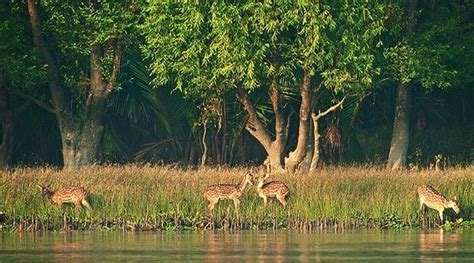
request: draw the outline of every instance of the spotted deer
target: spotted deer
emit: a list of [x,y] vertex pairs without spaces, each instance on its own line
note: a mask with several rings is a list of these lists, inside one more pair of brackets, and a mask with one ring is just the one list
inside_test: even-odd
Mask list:
[[82,205],[91,211],[92,211],[92,208],[88,201],[87,202],[88,192],[84,188],[75,186],[67,186],[55,192],[50,191],[48,186],[44,186],[38,185],[42,196],[49,199],[53,203],[59,205],[66,203],[70,203],[74,204],[77,209]]
[[418,187],[418,192],[420,204],[420,208],[423,212],[425,206],[434,209],[438,211],[442,224],[443,222],[443,213],[446,208],[451,208],[458,214],[460,210],[456,196],[451,200],[449,200],[444,196],[432,187],[428,185],[423,185]]
[[204,192],[204,196],[208,203],[208,208],[211,215],[215,206],[220,200],[225,199],[229,199],[233,200],[236,212],[238,211],[240,203],[239,199],[243,193],[247,185],[248,184],[253,185],[253,176],[249,171],[244,177],[244,178],[240,185],[238,184],[218,184],[209,186]]
[[258,179],[257,188],[257,192],[260,197],[263,198],[264,202],[264,206],[266,207],[268,202],[268,198],[271,197],[271,198],[275,197],[283,206],[285,208],[287,207],[287,203],[286,199],[289,193],[289,189],[287,185],[285,183],[278,181],[273,181],[266,183],[265,184],[266,178],[267,180],[269,176],[268,172],[265,176],[261,177]]

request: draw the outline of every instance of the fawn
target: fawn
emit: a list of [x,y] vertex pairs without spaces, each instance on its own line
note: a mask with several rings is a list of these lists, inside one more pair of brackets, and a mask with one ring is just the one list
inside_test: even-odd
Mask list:
[[268,197],[276,197],[277,199],[283,206],[285,208],[287,207],[287,203],[286,199],[289,193],[289,189],[287,185],[282,182],[278,181],[273,181],[266,183],[265,182],[265,181],[269,176],[268,172],[264,177],[260,177],[258,180],[257,187],[257,192],[260,197],[263,198],[264,202],[264,206],[266,207],[268,202]]
[[70,203],[74,204],[76,208],[80,208],[81,204],[91,211],[92,211],[92,208],[88,201],[87,202],[88,192],[84,188],[80,187],[72,186],[68,186],[61,189],[55,192],[50,191],[49,186],[44,186],[38,185],[42,196],[47,198],[55,204],[60,205],[64,203]]
[[217,203],[222,199],[229,199],[233,200],[236,212],[238,211],[240,203],[239,198],[243,193],[247,185],[248,184],[253,185],[253,176],[249,171],[244,177],[244,178],[240,185],[236,184],[218,184],[209,186],[204,192],[204,196],[208,203],[208,208],[211,214],[212,214],[214,208]]
[[444,196],[432,187],[428,185],[423,185],[418,187],[418,193],[420,201],[420,208],[423,212],[425,205],[430,208],[434,209],[438,211],[442,224],[443,222],[443,211],[448,208],[452,208],[458,215],[460,210],[458,204],[456,196],[451,200],[449,200]]

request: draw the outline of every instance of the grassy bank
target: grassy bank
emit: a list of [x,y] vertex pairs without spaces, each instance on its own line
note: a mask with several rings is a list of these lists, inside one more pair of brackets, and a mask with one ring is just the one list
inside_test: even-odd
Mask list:
[[[309,229],[326,228],[369,228],[431,227],[438,215],[436,211],[430,209],[423,221],[418,211],[419,205],[415,188],[422,183],[429,183],[449,197],[457,195],[461,203],[461,216],[464,220],[463,225],[468,225],[474,211],[474,168],[452,169],[439,173],[430,170],[398,173],[389,173],[382,169],[357,167],[325,168],[311,175],[272,175],[269,180],[281,180],[287,183],[291,191],[289,202],[290,207],[286,210],[273,201],[264,210],[262,199],[257,196],[253,187],[242,196],[240,212],[236,215],[231,201],[219,202],[213,219],[209,217],[202,193],[208,185],[216,183],[239,182],[247,169],[243,168],[220,169],[210,168],[197,170],[166,167],[115,166],[111,167],[92,167],[74,171],[60,171],[48,168],[38,169],[19,169],[8,171],[0,171],[0,210],[7,216],[1,227],[5,230],[115,229],[178,229],[231,228],[235,229],[274,228]],[[65,205],[58,207],[41,198],[36,184],[50,184],[53,191],[65,185],[76,185],[85,187],[90,193],[90,202],[95,210],[91,213]],[[454,213],[450,210],[447,214],[454,218]]]

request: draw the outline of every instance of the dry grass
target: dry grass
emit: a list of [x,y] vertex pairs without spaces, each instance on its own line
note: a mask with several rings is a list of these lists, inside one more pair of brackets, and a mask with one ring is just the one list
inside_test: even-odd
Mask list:
[[[225,201],[218,204],[214,218],[209,218],[202,193],[208,185],[216,183],[240,182],[247,168],[207,168],[199,170],[129,165],[125,166],[102,166],[86,168],[74,171],[59,171],[51,168],[19,169],[8,171],[0,171],[0,210],[8,216],[3,229],[71,229],[119,228],[144,229],[206,228],[318,228],[379,227],[430,226],[438,214],[432,210],[428,213],[428,220],[423,223],[418,210],[419,206],[415,187],[423,183],[429,183],[449,197],[457,195],[460,200],[462,208],[460,216],[469,221],[473,211],[474,191],[473,186],[474,168],[457,168],[438,173],[429,170],[409,172],[391,173],[381,169],[364,167],[324,168],[314,174],[272,175],[269,180],[280,180],[286,182],[290,188],[289,210],[285,210],[274,201],[265,210],[261,199],[257,196],[254,188],[248,189],[241,199],[241,209],[238,214],[234,214],[232,201]],[[84,210],[78,211],[67,205],[58,208],[42,198],[36,188],[36,184],[50,184],[53,191],[65,185],[76,185],[85,187],[91,194],[90,201],[95,210],[90,214]]]

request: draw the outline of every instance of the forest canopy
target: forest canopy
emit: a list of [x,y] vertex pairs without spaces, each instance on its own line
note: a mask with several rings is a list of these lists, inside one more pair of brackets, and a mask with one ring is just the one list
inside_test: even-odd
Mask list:
[[294,171],[318,169],[321,165],[363,163],[384,165],[389,169],[435,165],[470,165],[474,160],[474,92],[473,87],[474,1],[403,0],[395,1],[306,1],[294,3],[286,1],[252,1],[193,3],[168,1],[104,0],[59,1],[51,0],[26,0],[22,1],[3,1],[0,5],[0,107],[1,126],[0,167],[49,164],[70,169],[97,163],[126,163],[130,162],[177,163],[188,165],[211,165],[266,164],[270,169]]

